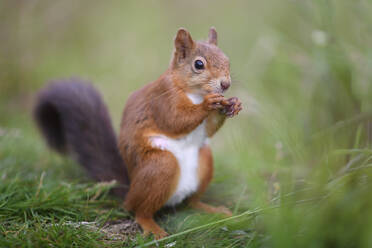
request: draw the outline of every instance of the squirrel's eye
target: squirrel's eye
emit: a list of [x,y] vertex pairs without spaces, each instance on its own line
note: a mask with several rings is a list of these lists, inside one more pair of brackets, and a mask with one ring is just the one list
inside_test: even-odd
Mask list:
[[199,60],[196,60],[194,63],[195,68],[199,70],[204,69],[204,65],[203,61]]

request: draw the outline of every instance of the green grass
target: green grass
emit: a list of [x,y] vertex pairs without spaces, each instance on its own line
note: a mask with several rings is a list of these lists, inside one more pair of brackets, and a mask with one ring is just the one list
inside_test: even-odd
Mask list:
[[[372,247],[372,202],[371,198],[372,152],[371,148],[372,134],[372,3],[366,0],[266,1],[148,1],[144,2],[132,1],[88,1],[16,1],[0,1],[0,55],[0,247],[105,247],[109,246],[226,247]],[[82,169],[70,160],[58,156],[45,147],[29,115],[36,91],[51,79],[78,76],[92,81],[103,94],[117,129],[126,99],[131,92],[158,77],[167,67],[171,56],[173,38],[179,26],[187,28],[195,39],[206,39],[209,26],[215,26],[219,35],[219,45],[231,59],[233,84],[226,96],[239,96],[244,108],[237,118],[229,120],[212,141],[215,161],[215,176],[203,200],[211,204],[228,206],[235,214],[229,219],[192,210],[185,206],[161,211],[156,219],[171,235],[164,240],[155,242],[150,238],[142,238],[139,233],[130,235],[130,240],[110,239],[104,231],[107,223],[134,219],[121,207],[122,201],[106,194],[112,184],[96,184],[88,179]]]
[[35,137],[31,137],[20,130],[13,131],[4,130],[5,134],[0,137],[0,167],[1,171],[0,198],[0,247],[49,247],[53,245],[60,247],[92,247],[103,245],[102,236],[99,232],[93,232],[83,227],[75,228],[65,224],[69,222],[74,223],[84,221],[93,221],[102,224],[109,220],[128,218],[128,214],[120,209],[120,202],[107,197],[107,191],[113,185],[77,182],[69,172],[73,168],[70,162],[61,160],[46,150],[39,141],[35,141]]

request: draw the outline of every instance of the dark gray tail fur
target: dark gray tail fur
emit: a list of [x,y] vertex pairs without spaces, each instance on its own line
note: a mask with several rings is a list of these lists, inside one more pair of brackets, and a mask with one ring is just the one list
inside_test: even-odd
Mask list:
[[113,193],[124,198],[128,188],[129,182],[127,171],[124,163],[119,153],[117,145],[117,141],[107,109],[98,92],[89,84],[80,80],[74,79],[53,82],[40,92],[37,101],[34,111],[35,119],[43,135],[50,147],[62,154],[68,154],[85,168],[91,177],[98,181],[109,181],[115,179],[121,185],[114,189]]

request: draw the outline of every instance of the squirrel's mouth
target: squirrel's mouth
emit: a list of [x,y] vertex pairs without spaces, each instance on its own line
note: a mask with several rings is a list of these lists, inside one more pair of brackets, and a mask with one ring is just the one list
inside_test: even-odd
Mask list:
[[220,83],[216,85],[215,83],[212,87],[212,93],[217,93],[222,94],[226,92],[230,87],[230,82],[228,85],[222,84],[224,83]]
[[228,90],[225,90],[221,88],[213,88],[213,89],[208,92],[211,93],[215,93],[222,94],[226,92]]
[[218,93],[223,94],[224,93],[229,89],[227,88],[219,87],[217,94]]
[[229,88],[230,87],[224,87],[220,84],[218,84],[214,82],[213,83],[209,83],[209,85],[208,86],[204,88],[205,93],[215,93],[222,94],[226,92]]

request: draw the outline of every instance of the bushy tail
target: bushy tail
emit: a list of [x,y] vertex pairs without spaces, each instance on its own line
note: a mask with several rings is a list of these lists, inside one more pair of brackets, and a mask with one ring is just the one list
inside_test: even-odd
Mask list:
[[121,185],[113,190],[113,193],[124,198],[128,188],[129,182],[127,171],[124,163],[119,153],[116,138],[107,109],[97,90],[87,83],[76,79],[70,79],[53,82],[40,92],[37,101],[34,111],[34,117],[43,135],[50,147],[62,154],[69,155],[85,168],[92,178],[99,181],[110,181],[114,179]]

